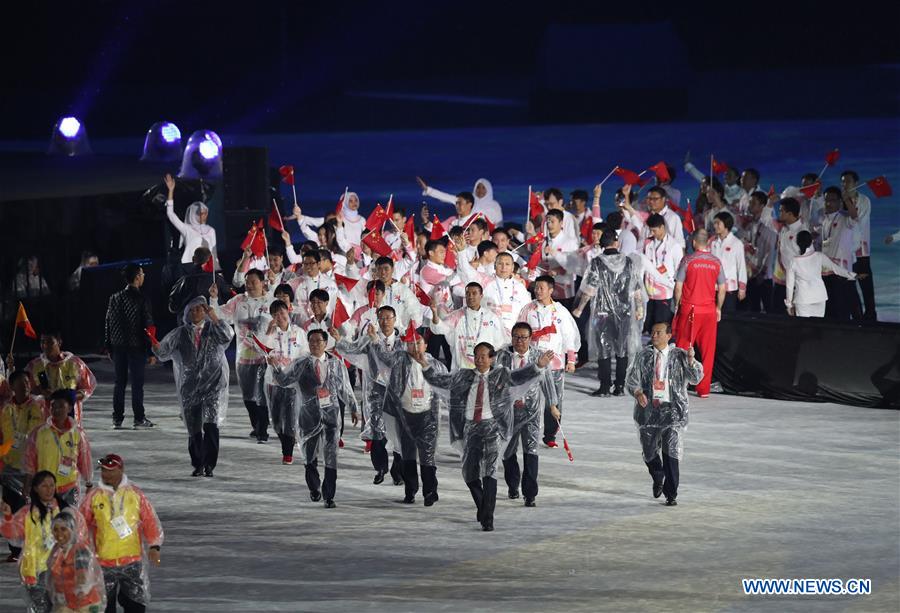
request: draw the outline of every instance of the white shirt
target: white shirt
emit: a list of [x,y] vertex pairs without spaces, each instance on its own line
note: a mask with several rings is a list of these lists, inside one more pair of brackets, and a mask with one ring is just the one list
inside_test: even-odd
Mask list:
[[452,369],[465,368],[474,368],[474,348],[478,343],[485,342],[490,343],[496,350],[510,343],[510,339],[502,320],[489,308],[483,306],[477,311],[464,307],[450,313],[445,317],[439,319],[438,323],[429,323],[430,329],[436,334],[445,334],[451,347],[452,363]]
[[414,323],[415,328],[421,326],[421,305],[414,293],[407,285],[395,281],[386,287],[383,305],[394,307],[396,318],[396,326],[404,331],[411,319]]
[[295,296],[295,305],[299,306],[299,311],[303,317],[307,317],[311,315],[309,308],[309,295],[313,290],[320,289],[325,290],[329,296],[329,300],[326,312],[328,316],[332,315],[334,311],[335,303],[338,293],[338,289],[334,280],[320,272],[316,277],[311,277],[304,275],[292,279],[288,282],[294,290]]
[[856,253],[856,257],[866,257],[870,256],[870,224],[871,202],[867,195],[857,193],[858,197],[857,201],[858,215],[856,221],[858,228],[860,245]]
[[825,214],[822,218],[821,232],[822,244],[821,251],[834,262],[847,269],[851,269],[857,258],[857,250],[860,244],[859,237],[859,228],[856,221],[852,219],[848,213],[840,211],[829,214]]
[[[667,344],[665,348],[660,350],[653,346],[654,358],[654,368],[653,381],[663,381],[667,383],[662,391],[663,398],[655,398],[661,403],[666,403],[670,402],[670,392],[667,380],[668,357],[670,352],[671,345]],[[651,389],[651,402],[654,398]]]
[[[402,408],[407,412],[416,414],[424,412],[430,409],[432,393],[431,385],[424,378],[421,365],[414,360],[411,360],[408,382],[400,397]],[[421,391],[421,397],[413,398],[413,390],[416,390],[417,397]]]
[[710,242],[710,252],[721,261],[726,281],[726,291],[731,292],[746,288],[747,278],[746,263],[743,243],[733,234],[729,232],[724,239],[717,236]]
[[578,252],[579,244],[578,240],[561,231],[554,237],[547,236],[545,240],[550,250],[551,255],[544,255],[543,262],[545,266],[549,263],[549,274],[555,277],[554,298],[567,299],[575,296],[575,274],[578,267]]
[[[278,366],[286,367],[292,362],[309,354],[309,350],[306,333],[303,329],[293,324],[289,324],[287,330],[283,330],[276,325],[272,334],[260,337],[260,341],[273,349],[269,355],[276,359]],[[266,384],[274,384],[272,372],[274,367],[269,364],[265,376]]]
[[538,300],[534,300],[525,306],[519,314],[519,321],[528,322],[534,333],[553,324],[557,332],[543,336],[537,340],[533,338],[531,344],[543,351],[554,351],[554,356],[550,364],[551,370],[559,370],[565,367],[566,361],[575,362],[577,353],[581,345],[581,337],[575,321],[570,312],[555,300],[548,305],[541,304]]
[[[790,267],[792,259],[799,254],[799,246],[797,245],[796,238],[800,231],[809,230],[799,219],[790,225],[785,225],[779,230],[776,256],[777,256],[773,278],[776,284],[785,284],[787,269]],[[765,209],[762,215],[766,215]]]
[[531,301],[531,296],[524,284],[514,277],[503,279],[492,275],[492,278],[483,283],[483,298],[482,303],[499,315],[507,331],[511,334],[512,327],[516,322],[521,309]]
[[655,238],[645,242],[643,252],[650,264],[657,272],[662,279],[650,274],[645,275],[645,284],[649,299],[656,300],[665,300],[673,297],[675,282],[675,275],[684,255],[683,248],[667,233],[661,242]]
[[473,420],[474,418],[477,395],[480,381],[484,381],[482,397],[482,420],[489,419],[493,417],[490,407],[490,401],[488,377],[490,370],[482,374],[476,370],[467,399],[465,416],[467,420]]

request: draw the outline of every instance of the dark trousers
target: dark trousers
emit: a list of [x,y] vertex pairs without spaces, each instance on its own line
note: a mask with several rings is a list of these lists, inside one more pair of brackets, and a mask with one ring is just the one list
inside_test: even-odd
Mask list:
[[[598,358],[598,378],[603,389],[608,391],[612,384],[612,358]],[[621,357],[616,356],[615,387],[624,387],[625,378],[627,369],[628,360],[627,356]]]
[[113,420],[120,423],[124,418],[125,391],[130,375],[132,402],[132,409],[135,423],[145,420],[145,411],[143,402],[144,394],[144,376],[146,360],[145,352],[125,349],[113,349],[112,358],[114,364],[115,380],[113,394]]
[[722,313],[731,312],[735,312],[739,303],[738,296],[738,291],[736,290],[734,291],[726,292],[722,307]]
[[248,400],[243,400],[247,410],[252,429],[258,439],[268,439],[269,416],[267,407]]
[[318,470],[318,460],[314,459],[311,463],[306,464],[305,471],[305,479],[310,492],[317,492],[321,490],[321,494],[325,500],[333,500],[336,492],[336,479],[337,473],[336,469],[325,467],[324,481],[320,483],[320,478]]
[[545,404],[544,409],[543,422],[544,426],[543,435],[543,441],[545,444],[551,441],[555,441],[556,435],[559,429],[559,425],[550,410],[549,404]]
[[205,468],[214,469],[217,463],[219,447],[219,430],[217,425],[213,423],[204,423],[202,427],[202,431],[190,436],[189,441],[189,452],[192,464],[196,468]]
[[527,500],[531,500],[535,499],[538,493],[538,456],[534,454],[527,454],[523,454],[524,472],[520,472],[520,468],[517,459],[515,455],[503,460],[504,476],[507,485],[510,490],[518,490],[521,484],[522,493]]
[[773,283],[772,297],[767,312],[774,314],[781,314],[783,315],[787,313],[786,306],[784,302],[786,298],[786,286],[781,284]]
[[112,597],[107,591],[107,604],[105,609],[105,613],[117,613],[117,603],[122,607],[125,613],[144,613],[146,609],[145,605],[136,602],[132,600],[125,594],[116,588],[113,588],[113,593]]
[[855,282],[831,273],[822,277],[826,289],[827,299],[825,313],[825,318],[837,321],[850,321],[854,308],[859,309]]
[[494,513],[496,502],[496,494],[497,482],[495,478],[489,477],[485,477],[480,480],[475,480],[466,483],[469,489],[477,509],[477,517],[483,526],[489,525],[493,525]]
[[763,311],[769,312],[771,302],[773,281],[770,279],[762,279],[758,277],[748,281],[747,288],[747,295],[744,301],[738,302],[738,310],[744,310],[757,313]]
[[370,453],[370,459],[373,467],[377,472],[384,473],[388,473],[388,455],[386,449],[386,439],[381,439],[379,440],[373,440],[372,443]]
[[282,452],[283,456],[293,457],[293,451],[296,441],[294,437],[288,435],[282,434],[278,434],[281,445]]
[[654,483],[658,483],[663,480],[663,494],[668,499],[676,499],[679,480],[679,461],[671,457],[665,453],[661,453],[661,460],[658,453],[652,461],[646,464]]
[[[868,276],[857,279],[863,299],[864,307],[864,313],[862,319],[874,322],[877,318],[875,307],[874,285],[869,255],[864,257],[858,257],[853,267],[853,271],[858,275],[863,274]],[[858,298],[854,301],[858,304]],[[856,293],[854,287],[854,295]]]
[[671,309],[671,299],[663,299],[661,300],[648,300],[646,308],[646,313],[644,327],[644,332],[649,332],[655,323],[670,323],[673,318],[673,313]]
[[[405,494],[407,498],[413,498],[419,489],[419,480],[417,472],[417,463],[415,459],[402,461],[402,473],[405,489]],[[422,493],[426,496],[437,491],[438,482],[436,476],[436,467],[422,465],[420,468],[422,484]]]
[[[426,348],[427,352],[435,358],[443,362],[449,371],[452,360],[451,349],[444,335],[432,334],[428,339]],[[441,353],[443,353],[444,358],[441,358]]]
[[[13,515],[26,504],[24,496],[10,487],[3,487],[2,496],[2,500],[11,507]],[[19,556],[23,548],[14,546],[10,541],[8,544],[10,553]]]

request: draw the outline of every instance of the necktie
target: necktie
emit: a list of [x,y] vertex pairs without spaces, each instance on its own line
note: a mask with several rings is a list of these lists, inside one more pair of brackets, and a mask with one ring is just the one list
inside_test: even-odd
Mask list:
[[525,366],[525,357],[522,355],[519,356],[519,361],[518,368],[521,368]]
[[315,372],[317,379],[320,384],[322,383],[321,371],[320,366],[320,362],[318,359],[314,358],[315,366]]
[[[661,381],[662,367],[662,352],[657,350],[656,353],[656,359],[654,377],[654,382]],[[657,399],[653,399],[653,407],[659,407],[661,402]]]
[[479,375],[479,382],[476,395],[473,419],[476,423],[482,421],[483,404],[484,388],[485,382],[484,377]]
[[194,340],[195,346],[198,350],[200,346],[201,336],[202,329],[198,327],[196,329],[195,327]]

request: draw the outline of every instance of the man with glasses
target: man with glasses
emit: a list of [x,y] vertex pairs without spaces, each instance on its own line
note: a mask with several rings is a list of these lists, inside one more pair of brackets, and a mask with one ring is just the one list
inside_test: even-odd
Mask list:
[[[508,441],[503,454],[504,475],[510,499],[519,499],[520,484],[526,507],[534,507],[538,489],[538,446],[541,434],[541,420],[545,405],[549,406],[550,416],[557,421],[561,416],[558,407],[557,389],[548,368],[540,380],[540,384],[534,386],[522,397],[513,399],[513,420],[512,433]],[[527,322],[518,322],[512,328],[512,348],[497,351],[496,364],[514,370],[522,368],[538,361],[544,350],[531,346],[532,328]],[[517,456],[520,439],[522,447],[524,472],[520,471]]]
[[[651,214],[661,215],[664,219],[667,232],[683,250],[685,246],[685,241],[681,218],[667,206],[668,193],[661,187],[655,186],[648,189],[646,200],[649,210],[646,214],[637,212],[632,206],[627,198],[623,201],[622,208],[627,212],[630,222],[637,231],[639,238],[645,240],[653,238],[644,220]],[[630,186],[625,186],[624,191],[630,192]]]
[[326,312],[329,316],[333,313],[338,290],[334,280],[321,272],[320,267],[321,257],[318,251],[312,250],[303,253],[302,265],[303,275],[287,281],[294,290],[299,314],[305,318],[312,315],[310,301],[311,293],[315,290],[324,290],[329,297],[326,307]]

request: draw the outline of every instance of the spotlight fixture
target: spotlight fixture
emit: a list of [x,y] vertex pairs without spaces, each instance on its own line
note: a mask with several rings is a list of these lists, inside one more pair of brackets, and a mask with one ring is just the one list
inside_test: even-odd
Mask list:
[[182,150],[181,133],[179,129],[173,122],[161,121],[152,125],[146,135],[141,161],[155,161],[168,162],[180,160],[182,156]]
[[79,155],[90,154],[91,151],[87,136],[86,127],[74,116],[64,116],[57,121],[52,132],[48,153],[55,155],[75,156]]
[[178,177],[197,179],[213,179],[222,177],[222,141],[215,132],[208,130],[198,130],[191,135],[183,153],[181,169]]

